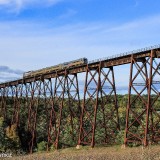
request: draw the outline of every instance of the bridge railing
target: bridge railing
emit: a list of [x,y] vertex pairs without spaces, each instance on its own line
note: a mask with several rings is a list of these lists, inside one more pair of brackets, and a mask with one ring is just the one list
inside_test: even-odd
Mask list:
[[160,44],[156,45],[154,45],[152,46],[139,49],[135,50],[122,53],[110,56],[99,59],[94,60],[90,61],[89,60],[89,64],[90,64],[102,61],[110,60],[115,58],[122,57],[133,54],[136,54],[137,52],[137,54],[141,52],[148,51],[154,49],[160,48]]

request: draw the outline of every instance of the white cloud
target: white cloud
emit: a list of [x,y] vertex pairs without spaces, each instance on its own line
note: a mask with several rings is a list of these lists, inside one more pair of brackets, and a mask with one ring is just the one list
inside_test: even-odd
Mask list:
[[61,1],[64,1],[62,0],[0,0],[0,6],[3,10],[3,8],[7,10],[7,11],[16,12],[18,13],[20,11],[24,8],[28,6],[36,6],[37,8],[37,5],[40,6],[38,5],[43,6],[48,6],[53,5]]
[[63,14],[58,17],[60,19],[65,19],[73,16],[78,12],[72,9],[68,9],[66,13]]
[[10,2],[10,0],[0,0],[0,5],[8,5]]
[[18,79],[22,77],[23,73],[23,71],[19,70],[12,69],[7,66],[0,66],[0,82],[8,81]]

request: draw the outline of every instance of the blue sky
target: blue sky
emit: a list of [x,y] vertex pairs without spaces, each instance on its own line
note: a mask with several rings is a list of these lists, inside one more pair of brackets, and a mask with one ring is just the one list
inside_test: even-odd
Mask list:
[[[4,68],[3,71],[0,67],[1,81],[6,78],[7,80],[11,77],[16,77],[20,75],[18,74],[8,72],[9,69],[14,70],[20,70],[24,71],[37,69],[75,59],[82,57],[86,57],[90,60],[101,58],[120,53],[149,46],[160,43],[160,12],[159,8],[160,4],[159,0],[150,1],[152,0],[40,0],[0,0],[0,52],[1,56],[0,61],[0,66],[5,66],[9,68],[6,73]],[[126,85],[128,82],[128,66],[122,66],[114,69],[123,71],[117,73],[118,80],[122,85]],[[125,76],[127,80],[123,80]]]

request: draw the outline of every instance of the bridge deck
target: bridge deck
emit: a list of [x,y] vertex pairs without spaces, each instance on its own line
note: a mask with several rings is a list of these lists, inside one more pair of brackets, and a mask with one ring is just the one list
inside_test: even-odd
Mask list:
[[[108,67],[121,65],[128,64],[131,62],[131,55],[133,55],[135,59],[136,58],[140,60],[143,60],[143,58],[148,57],[150,56],[151,50],[154,50],[154,57],[156,58],[160,57],[160,46],[156,47],[158,48],[152,47],[151,49],[137,50],[137,52],[134,51],[132,54],[132,52],[123,54],[124,55],[119,55],[113,56],[109,58],[103,60],[93,61],[88,64],[88,67],[94,70],[94,68],[97,68],[101,63],[101,67],[104,68],[108,68]],[[34,77],[32,77],[24,79],[24,78],[8,82],[5,82],[0,84],[0,88],[3,88],[7,86],[14,86],[18,84],[27,83],[33,82],[37,80],[44,79],[55,78],[57,74],[61,76],[61,75],[65,75],[66,70],[61,70],[57,72],[55,72],[55,71]],[[67,73],[70,74],[81,73],[86,71],[87,65],[83,65],[76,67],[67,69]]]

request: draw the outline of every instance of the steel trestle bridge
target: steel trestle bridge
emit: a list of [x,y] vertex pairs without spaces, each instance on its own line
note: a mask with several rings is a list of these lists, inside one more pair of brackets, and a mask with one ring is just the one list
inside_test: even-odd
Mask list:
[[[12,109],[11,124],[15,124],[20,127],[21,122],[23,118],[21,111],[22,108],[26,108],[28,113],[27,118],[27,128],[31,135],[28,142],[30,152],[31,154],[36,143],[37,126],[41,121],[37,118],[39,106],[43,106],[46,120],[47,145],[47,150],[49,150],[52,144],[58,149],[60,140],[63,136],[63,132],[67,121],[69,121],[71,128],[71,138],[79,145],[91,145],[92,148],[98,143],[105,144],[116,144],[116,138],[115,134],[120,131],[120,127],[117,98],[114,73],[114,67],[119,65],[130,64],[130,70],[128,90],[128,102],[126,108],[126,120],[124,142],[125,146],[131,143],[143,144],[142,145],[146,146],[150,143],[159,143],[160,139],[160,106],[157,107],[156,103],[160,98],[160,91],[154,86],[160,84],[160,45],[154,46],[117,55],[102,59],[95,60],[88,63],[70,68],[34,76],[6,82],[0,84],[0,100],[1,116],[8,120],[8,106],[9,108],[8,100],[9,98],[13,100]],[[80,98],[78,74],[85,73],[85,81],[84,86],[83,99]],[[138,100],[142,102],[138,109],[134,108]],[[97,139],[97,133],[100,129],[101,133],[101,138]],[[97,115],[101,113],[102,117],[98,120]],[[64,110],[68,112],[68,116],[64,114]],[[74,132],[77,136],[72,136]],[[25,104],[22,102],[25,98]],[[140,78],[142,82],[138,82]]]

